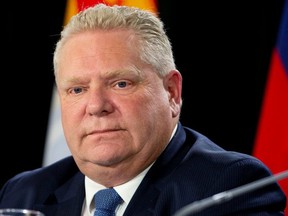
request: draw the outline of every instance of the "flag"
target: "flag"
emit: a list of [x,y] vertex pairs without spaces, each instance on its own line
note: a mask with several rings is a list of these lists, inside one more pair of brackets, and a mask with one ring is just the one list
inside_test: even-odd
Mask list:
[[[278,36],[274,47],[272,51],[270,65],[267,77],[266,86],[264,93],[261,112],[258,125],[258,129],[256,133],[253,154],[255,156],[265,163],[271,170],[274,174],[288,169],[288,0],[284,4],[281,20],[279,26]],[[288,179],[278,181],[288,198]],[[288,200],[287,202],[287,209],[288,207]]]
[[[52,99],[49,118],[48,123],[45,146],[44,147],[43,160],[42,165],[46,166],[62,158],[71,154],[66,144],[62,127],[61,120],[61,116],[59,98],[57,92],[56,87],[54,87],[52,95]],[[157,13],[158,9],[157,0],[113,0],[67,0],[65,13],[64,20],[64,25],[66,25],[71,17],[80,11],[90,6],[100,3],[104,3],[108,5],[115,5],[113,4],[121,5],[134,6],[140,8],[149,10]]]

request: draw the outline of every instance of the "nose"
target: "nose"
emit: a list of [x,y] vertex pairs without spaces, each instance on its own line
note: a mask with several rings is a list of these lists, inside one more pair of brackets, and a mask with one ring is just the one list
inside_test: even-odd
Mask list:
[[88,94],[88,100],[86,109],[86,113],[87,113],[92,116],[92,115],[97,116],[103,116],[108,115],[108,114],[113,112],[114,108],[111,98],[109,94],[109,93],[102,89],[100,89],[98,88],[94,90],[90,90]]

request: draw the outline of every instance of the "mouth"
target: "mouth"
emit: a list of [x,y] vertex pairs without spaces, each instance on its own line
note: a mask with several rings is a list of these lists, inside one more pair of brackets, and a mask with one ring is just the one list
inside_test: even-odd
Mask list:
[[100,130],[94,130],[87,133],[87,136],[91,135],[104,134],[112,133],[122,131],[122,129],[102,129]]

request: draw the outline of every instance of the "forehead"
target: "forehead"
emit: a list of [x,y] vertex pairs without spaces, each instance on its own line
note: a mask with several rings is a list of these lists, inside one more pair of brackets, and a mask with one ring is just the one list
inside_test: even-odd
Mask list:
[[129,58],[134,57],[139,57],[139,52],[137,44],[137,38],[131,30],[126,30],[120,29],[118,30],[106,31],[102,30],[82,32],[74,35],[66,41],[62,48],[61,55],[60,54],[61,61],[69,61],[74,60],[85,57],[86,58],[100,58],[109,60],[115,56],[120,59],[124,57]]
[[137,38],[135,34],[130,30],[120,29],[116,29],[114,30],[105,30],[89,31],[78,33],[70,37],[66,42],[63,47],[63,52],[72,48],[77,48],[81,50],[82,46],[86,51],[89,46],[91,51],[96,49],[103,50],[109,50],[126,49],[130,49],[134,48],[133,50],[135,50],[137,43]]
[[141,71],[145,68],[152,67],[140,60],[139,50],[137,46],[137,38],[134,33],[128,30],[118,30],[108,31],[100,30],[102,31],[86,32],[77,34],[72,36],[64,45],[60,56],[61,58],[59,66],[59,70],[62,75],[69,73],[77,73],[81,70],[81,73],[103,70],[108,71],[115,71],[129,68],[138,69]]

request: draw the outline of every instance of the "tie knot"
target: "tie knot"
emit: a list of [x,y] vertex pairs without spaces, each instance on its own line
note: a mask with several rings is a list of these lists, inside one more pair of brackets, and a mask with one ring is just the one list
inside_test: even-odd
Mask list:
[[118,193],[112,188],[106,188],[108,189],[103,189],[97,192],[94,196],[94,201],[96,209],[94,215],[95,216],[110,216],[115,215],[115,210],[118,205],[121,201],[122,200]]

